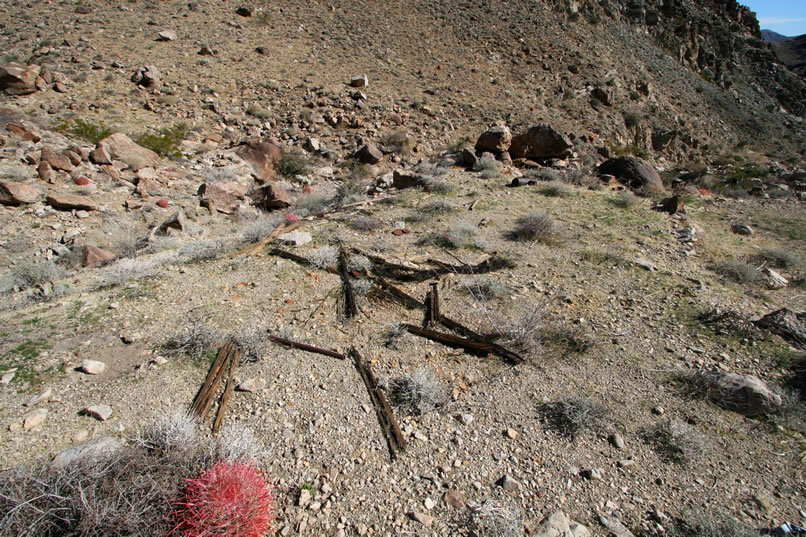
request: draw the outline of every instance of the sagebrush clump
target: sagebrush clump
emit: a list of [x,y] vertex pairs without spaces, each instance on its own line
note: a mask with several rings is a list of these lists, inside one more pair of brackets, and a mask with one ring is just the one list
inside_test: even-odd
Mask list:
[[420,415],[431,411],[445,402],[446,396],[444,389],[436,380],[432,372],[420,369],[408,375],[391,380],[387,386],[390,400],[392,404],[413,415]]
[[539,411],[549,426],[561,435],[573,440],[586,431],[599,429],[603,423],[605,415],[605,408],[597,401],[589,397],[570,397],[553,402],[545,403],[539,407]]
[[555,233],[555,226],[553,221],[549,215],[544,212],[530,212],[518,218],[514,228],[510,231],[509,236],[511,239],[521,241],[545,242],[552,238]]

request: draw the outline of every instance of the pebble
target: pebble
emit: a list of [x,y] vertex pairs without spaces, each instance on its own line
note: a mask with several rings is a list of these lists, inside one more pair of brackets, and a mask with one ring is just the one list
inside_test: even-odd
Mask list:
[[500,478],[495,484],[507,491],[516,491],[521,488],[521,484],[514,478],[507,474]]
[[433,517],[425,513],[415,511],[415,512],[410,513],[410,517],[414,520],[418,522],[427,527],[432,525],[434,521]]
[[465,425],[470,425],[473,421],[474,418],[472,414],[464,413],[458,414],[458,418],[461,423]]
[[83,409],[81,413],[88,416],[92,417],[100,421],[106,421],[111,415],[113,411],[109,405],[103,404],[97,404]]
[[602,480],[602,471],[597,468],[587,469],[580,472],[580,476],[585,479],[592,480]]
[[509,428],[508,428],[505,433],[506,435],[509,439],[513,439],[517,438],[518,434],[518,433],[515,429]]
[[436,506],[436,502],[430,498],[426,498],[424,501],[424,505],[426,509],[430,510],[434,508]]
[[87,374],[93,375],[97,375],[102,374],[105,370],[106,365],[102,362],[88,359],[83,361],[79,369],[83,372]]

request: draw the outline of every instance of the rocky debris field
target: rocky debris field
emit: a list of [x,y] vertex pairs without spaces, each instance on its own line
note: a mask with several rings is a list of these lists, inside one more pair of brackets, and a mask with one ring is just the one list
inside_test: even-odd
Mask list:
[[[0,440],[4,486],[13,487],[22,463],[80,475],[97,458],[146,450],[187,455],[166,495],[212,459],[252,458],[275,490],[272,535],[644,535],[750,535],[789,523],[806,526],[804,380],[806,341],[806,174],[797,138],[803,119],[775,105],[770,79],[753,87],[717,60],[682,66],[658,54],[653,9],[640,14],[647,33],[586,5],[569,12],[547,3],[538,9],[565,32],[551,44],[516,37],[527,15],[520,1],[495,17],[472,2],[454,27],[474,32],[451,44],[431,36],[413,47],[414,30],[453,15],[447,2],[428,16],[400,8],[289,3],[281,7],[135,2],[118,6],[84,3],[1,5],[18,26],[2,35],[7,56],[0,70]],[[164,504],[159,516],[147,510],[115,527],[111,508],[79,535],[141,534],[172,523]],[[209,371],[221,371],[208,418],[199,425],[183,416],[204,406],[198,398]],[[592,59],[578,47],[605,27],[621,37]],[[747,139],[747,128],[781,133],[776,149]],[[14,517],[25,510],[12,505],[0,517],[2,531],[25,535]],[[513,47],[483,46],[485,32],[512,40]],[[230,341],[240,357],[215,368]],[[171,430],[187,452],[158,443]],[[628,71],[622,49],[633,44],[638,58]],[[451,47],[466,63],[460,69],[446,60]],[[388,33],[387,49],[371,38],[370,30]],[[228,402],[217,419],[219,394]]]

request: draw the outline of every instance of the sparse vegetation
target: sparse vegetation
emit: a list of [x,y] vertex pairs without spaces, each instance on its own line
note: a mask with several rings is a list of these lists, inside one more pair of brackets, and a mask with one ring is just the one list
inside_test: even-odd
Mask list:
[[446,232],[438,232],[426,234],[416,242],[420,245],[427,245],[432,244],[444,248],[452,250],[463,248],[470,248],[482,250],[486,248],[486,243],[477,237],[478,229],[471,225],[465,224],[461,224]]
[[411,374],[391,380],[388,384],[387,389],[391,404],[412,415],[420,415],[431,411],[435,409],[446,401],[446,395],[444,389],[436,380],[432,372],[421,369],[418,369]]
[[551,181],[541,186],[540,191],[543,195],[551,197],[559,197],[566,198],[572,196],[574,193],[574,188],[563,182],[558,180],[556,181]]
[[546,327],[543,333],[544,340],[548,343],[560,346],[569,351],[574,353],[583,354],[589,351],[595,346],[596,342],[595,336],[581,324],[573,324],[566,322],[555,322]]
[[265,355],[268,342],[267,335],[267,329],[258,325],[250,324],[241,328],[234,334],[233,339],[240,350],[241,361],[245,363],[254,362],[259,362]]
[[335,197],[329,202],[334,206],[339,207],[361,201],[367,198],[367,187],[357,182],[351,181],[347,181],[338,186]]
[[719,274],[739,283],[752,283],[761,280],[761,274],[754,266],[747,263],[731,259],[727,259],[718,262],[713,265],[713,270]]
[[302,150],[295,148],[282,149],[280,161],[277,166],[277,172],[283,176],[292,179],[298,175],[307,175],[312,165],[310,156]]
[[400,129],[390,131],[383,136],[380,141],[380,144],[386,151],[403,155],[407,155],[411,153],[415,144],[414,139],[410,137],[406,131],[401,129]]
[[354,229],[362,231],[372,231],[379,228],[383,225],[383,222],[375,218],[361,216],[353,220],[350,224]]
[[634,208],[641,204],[641,198],[635,195],[632,191],[627,190],[623,190],[619,192],[617,198],[612,202],[617,206],[624,209],[629,209]]
[[448,200],[438,199],[437,200],[427,203],[419,207],[408,216],[406,217],[406,221],[411,222],[420,222],[429,220],[438,216],[449,214],[457,210],[457,206]]
[[311,193],[298,199],[296,203],[296,207],[306,214],[316,214],[325,211],[330,205],[330,199],[325,195],[317,193]]
[[183,156],[181,143],[189,132],[189,128],[187,124],[183,123],[179,123],[171,127],[164,127],[159,130],[159,134],[155,134],[145,133],[137,137],[136,143],[153,151],[162,157],[181,157]]
[[41,260],[43,261],[29,261],[21,262],[12,269],[13,278],[17,286],[22,287],[32,287],[49,283],[64,277],[64,270],[52,261]]
[[669,420],[658,425],[646,434],[647,442],[652,443],[662,459],[682,465],[687,465],[701,458],[708,450],[708,440],[692,426],[682,421]]
[[508,294],[509,290],[507,286],[496,279],[488,277],[480,277],[465,285],[466,290],[476,301],[487,301],[493,299],[499,299],[504,297]]
[[555,228],[554,223],[550,216],[544,212],[531,212],[519,217],[514,228],[509,234],[509,238],[520,241],[545,242],[554,236],[555,232]]
[[258,104],[254,103],[248,106],[246,110],[247,114],[256,118],[265,120],[271,118],[271,112]]
[[802,264],[802,259],[793,253],[787,250],[779,248],[765,248],[759,252],[757,258],[760,264],[765,262],[773,267],[781,269],[791,269],[800,267]]
[[727,514],[715,512],[711,509],[685,512],[682,517],[676,520],[674,526],[675,534],[681,537],[755,537],[759,535],[758,531],[746,526]]
[[328,245],[315,249],[308,258],[310,263],[319,268],[324,270],[336,266],[338,262],[339,251],[337,247]]
[[97,124],[78,118],[71,118],[73,119],[63,120],[57,125],[57,129],[61,131],[83,139],[93,144],[97,144],[101,140],[109,136],[112,132],[109,128],[105,127],[103,123]]
[[572,441],[585,432],[598,430],[603,423],[605,416],[605,408],[595,400],[589,397],[572,397],[541,405],[539,411],[549,427]]
[[162,351],[168,353],[176,355],[185,355],[195,360],[199,360],[215,346],[224,342],[224,334],[216,328],[209,326],[199,319],[193,317],[162,345]]
[[494,499],[487,499],[480,505],[471,510],[467,525],[473,535],[488,537],[520,537],[524,532],[523,518],[520,509],[508,502]]
[[477,160],[473,167],[473,171],[480,172],[492,172],[497,175],[503,167],[502,163],[494,159],[488,158],[484,158]]

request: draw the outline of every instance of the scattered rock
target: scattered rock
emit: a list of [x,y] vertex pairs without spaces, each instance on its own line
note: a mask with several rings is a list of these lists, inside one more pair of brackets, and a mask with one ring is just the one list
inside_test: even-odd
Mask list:
[[403,189],[426,185],[428,176],[420,173],[403,170],[395,170],[393,173],[392,186],[398,189]]
[[161,78],[161,74],[155,66],[151,65],[147,65],[137,69],[130,80],[139,86],[146,88],[155,88],[159,83]]
[[90,161],[96,164],[101,165],[112,165],[112,159],[103,146],[97,145],[89,154]]
[[70,171],[73,166],[69,158],[65,154],[58,153],[48,146],[43,146],[41,150],[41,155],[40,162],[47,162],[54,170]]
[[105,369],[106,363],[94,360],[84,359],[79,369],[83,372],[87,374],[94,375],[98,375],[103,373]]
[[762,271],[768,288],[772,290],[782,289],[788,285],[789,281],[776,271],[766,266]]
[[609,107],[613,105],[614,101],[613,97],[613,93],[609,89],[603,88],[600,86],[595,86],[591,92],[591,97],[599,101],[604,105]]
[[516,491],[520,489],[522,485],[515,479],[508,474],[501,477],[497,482],[496,480],[496,485],[508,491]]
[[[157,168],[161,162],[160,157],[153,151],[141,146],[136,143],[123,133],[115,133],[97,142],[96,150],[100,147],[110,160],[116,160],[121,161],[128,165],[135,172],[143,168]],[[97,160],[92,160],[98,164],[104,163]],[[102,158],[105,155],[96,155]],[[90,157],[93,158],[94,150]]]
[[274,178],[276,166],[279,162],[282,156],[282,152],[278,143],[272,139],[250,139],[238,146],[236,153],[253,167],[255,177],[260,182],[266,182],[270,181]]
[[54,194],[46,196],[46,202],[56,209],[65,210],[81,210],[94,211],[98,209],[97,204],[89,198],[84,196],[68,194]]
[[101,437],[96,439],[74,446],[63,451],[56,455],[50,465],[50,469],[57,470],[63,469],[81,460],[91,460],[103,457],[118,450],[122,445],[120,441],[112,437]]
[[159,199],[156,203],[157,206],[163,209],[167,209],[170,205],[169,201],[165,199]]
[[272,183],[258,188],[254,190],[250,193],[250,197],[253,201],[254,206],[268,211],[287,208],[293,204],[293,199],[288,192],[277,184]]
[[618,449],[623,449],[624,445],[624,440],[621,434],[617,433],[612,433],[614,434],[609,435],[608,440],[612,446]]
[[356,159],[363,163],[370,164],[376,164],[381,161],[384,155],[377,146],[371,143],[367,143],[356,152]]
[[46,402],[50,399],[53,394],[52,389],[48,387],[46,387],[36,394],[32,396],[23,403],[24,406],[28,407],[36,405],[42,402]]
[[30,129],[22,125],[14,123],[8,123],[6,126],[6,130],[11,134],[19,137],[26,141],[30,141],[34,143],[38,143],[41,139],[41,137]]
[[466,507],[466,502],[464,494],[460,492],[453,489],[449,489],[445,494],[444,499],[447,504],[457,509],[462,510]]
[[754,322],[757,327],[768,330],[773,333],[778,335],[790,343],[802,349],[806,350],[806,312],[795,312],[782,308],[766,315]]
[[297,501],[297,506],[304,508],[308,506],[312,502],[312,497],[311,492],[307,488],[303,488],[300,492],[300,495]]
[[153,240],[154,237],[158,235],[166,235],[171,229],[176,230],[179,232],[184,232],[186,226],[184,213],[180,210],[179,210],[162,222],[159,226],[155,226],[149,234],[149,241]]
[[476,165],[479,159],[474,149],[470,148],[463,148],[461,156],[461,163],[465,166],[471,168]]
[[599,175],[612,175],[620,182],[635,190],[639,190],[645,188],[657,189],[659,192],[664,190],[662,179],[656,169],[650,164],[641,158],[633,156],[622,156],[607,160],[599,166],[598,171]]
[[596,468],[590,468],[592,469],[587,469],[580,472],[580,476],[585,479],[590,480],[602,480],[602,473],[600,469]]
[[781,406],[782,402],[780,395],[773,393],[764,382],[754,376],[720,371],[704,372],[701,375],[708,385],[707,395],[715,404],[748,416],[758,416],[773,413]]
[[246,6],[242,6],[238,8],[235,11],[237,15],[244,17],[252,17],[254,13],[254,9],[251,7]]
[[9,95],[25,95],[33,93],[38,89],[36,83],[41,71],[40,65],[31,65],[27,66],[14,62],[10,62],[0,67],[0,89]]
[[27,413],[23,416],[23,429],[27,431],[32,429],[40,425],[44,422],[46,418],[48,413],[48,409],[37,409],[31,411]]
[[511,428],[508,428],[505,432],[506,437],[510,439],[514,439],[518,437],[518,433],[515,429]]
[[164,30],[158,33],[157,41],[173,41],[177,39],[177,33],[173,30]]
[[642,268],[651,272],[655,272],[658,271],[658,267],[653,263],[649,261],[642,258],[635,259],[635,264]]
[[81,414],[92,417],[100,421],[104,421],[108,420],[111,415],[113,411],[109,405],[103,404],[98,404],[86,408],[81,411]]
[[5,182],[0,182],[0,204],[15,206],[31,204],[38,202],[42,199],[43,194],[39,189],[21,182],[13,181],[7,181]]
[[115,254],[106,250],[97,247],[92,245],[85,245],[81,248],[82,260],[82,265],[85,267],[91,267],[96,268],[110,263],[116,259]]
[[258,392],[262,390],[266,387],[267,383],[265,379],[257,378],[258,379],[252,378],[240,382],[236,387],[236,390],[241,392],[254,393]]
[[350,86],[353,87],[359,88],[364,87],[368,87],[369,83],[367,74],[362,75],[351,77]]
[[468,425],[472,423],[474,418],[472,414],[466,413],[460,413],[457,417],[460,422],[465,425]]
[[310,233],[297,230],[287,233],[285,233],[278,236],[278,240],[287,244],[299,246],[312,242],[312,237]]
[[55,173],[49,163],[45,161],[39,163],[37,170],[39,175],[42,180],[50,184],[55,183]]
[[85,186],[90,184],[90,179],[85,176],[79,176],[75,178],[74,183],[79,186]]
[[599,514],[598,519],[602,526],[609,530],[614,537],[635,537],[633,533],[628,530],[620,521],[612,517],[606,517],[603,515]]
[[410,517],[414,520],[418,522],[427,527],[430,527],[434,522],[434,518],[431,516],[425,513],[415,511],[415,512],[410,513]]
[[508,150],[512,142],[512,135],[510,129],[505,126],[494,126],[481,134],[478,139],[475,145],[475,149],[476,153],[490,152],[496,155]]
[[241,203],[248,191],[247,187],[239,183],[232,181],[224,181],[213,183],[205,183],[200,186],[198,190],[198,194],[201,204],[207,206],[211,201],[217,211],[227,214],[234,214],[239,210]]
[[527,132],[513,137],[508,151],[512,159],[523,158],[536,161],[554,158],[565,158],[571,155],[573,145],[570,139],[557,131],[545,122],[529,128]]
[[754,233],[753,229],[749,225],[745,224],[735,223],[737,224],[732,224],[731,228],[732,232],[741,235],[749,236]]

